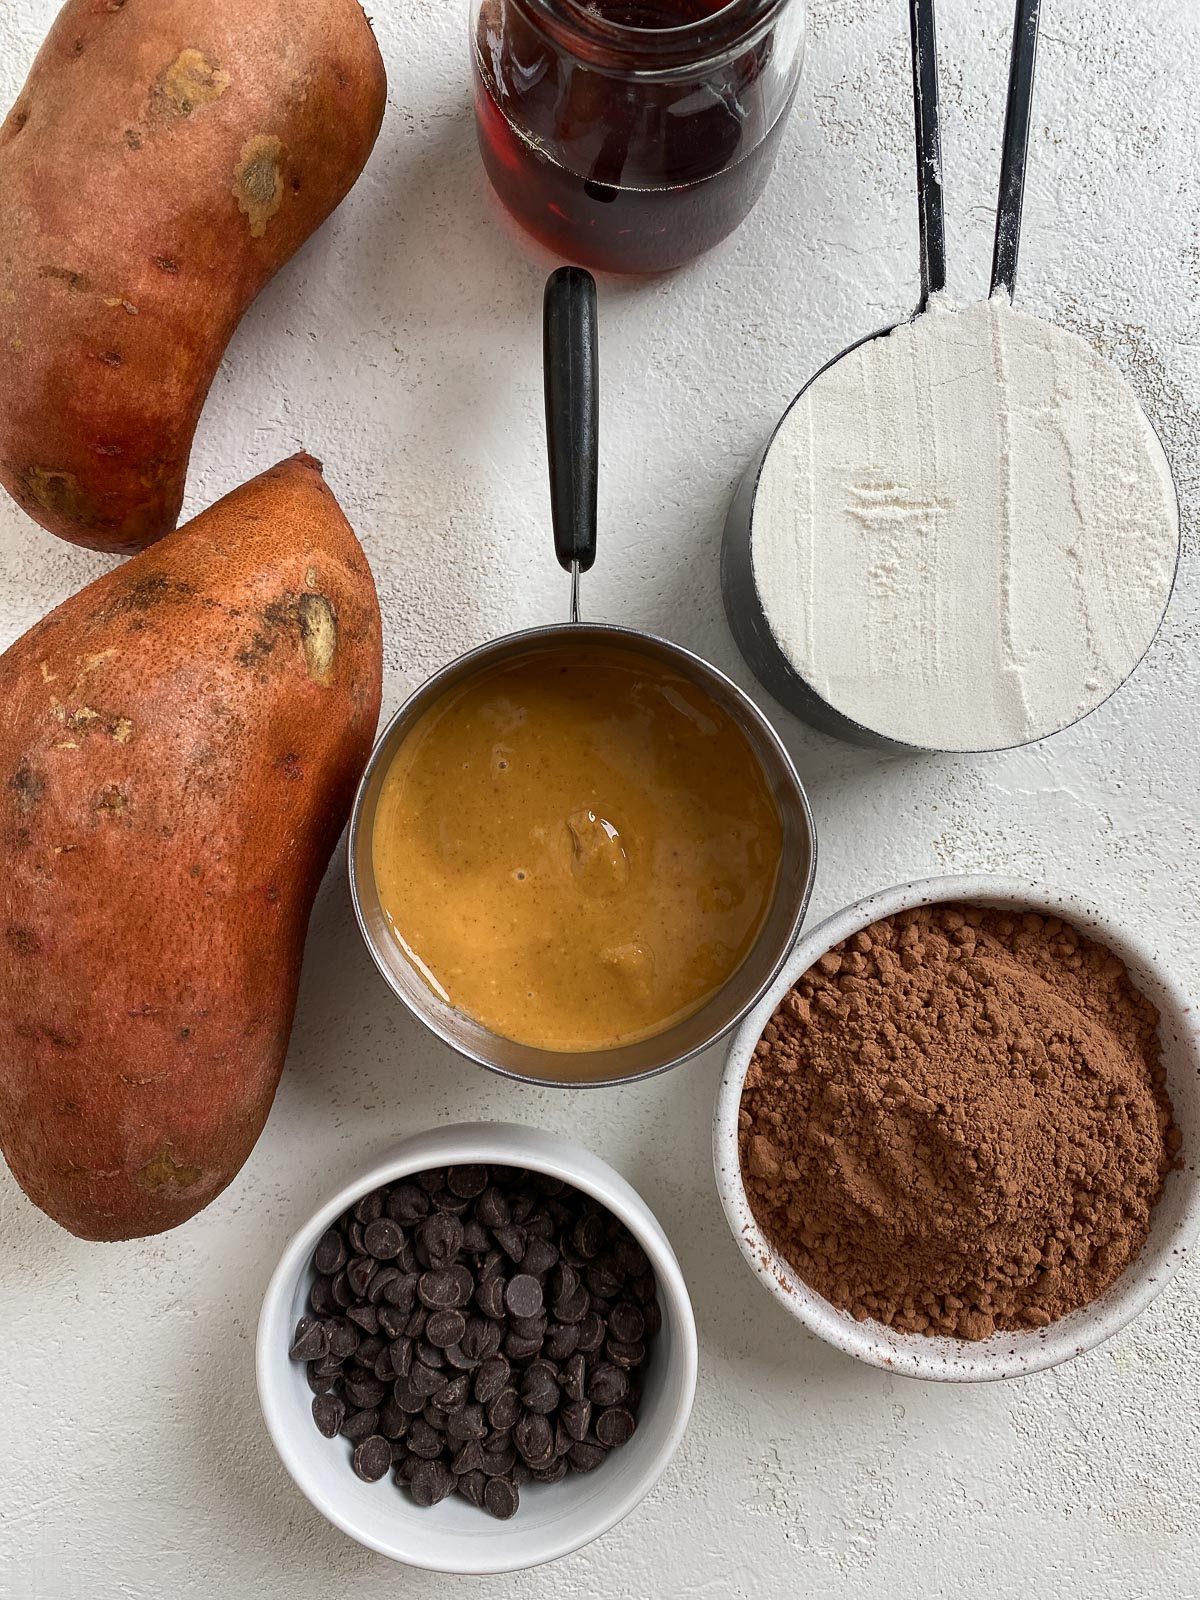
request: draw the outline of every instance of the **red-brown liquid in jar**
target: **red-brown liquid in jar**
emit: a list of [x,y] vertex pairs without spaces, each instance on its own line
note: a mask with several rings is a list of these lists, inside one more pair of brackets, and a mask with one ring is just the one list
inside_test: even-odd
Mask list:
[[[756,203],[769,177],[786,120],[787,105],[769,124],[758,81],[770,60],[774,37],[769,34],[719,66],[703,65],[663,82],[635,82],[563,57],[508,0],[483,0],[474,44],[475,92],[479,141],[485,168],[501,201],[522,225],[551,251],[599,271],[640,274],[669,270],[694,259],[733,231]],[[633,30],[673,29],[716,15],[729,0],[590,0],[589,10]]]

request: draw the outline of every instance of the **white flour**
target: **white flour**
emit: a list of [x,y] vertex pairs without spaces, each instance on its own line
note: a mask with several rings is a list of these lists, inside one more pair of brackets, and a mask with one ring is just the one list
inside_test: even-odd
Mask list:
[[751,544],[755,579],[775,639],[796,670],[835,708],[877,732],[905,742],[946,750],[983,750],[1030,741],[1061,729],[1099,704],[1122,682],[1148,647],[1169,597],[1178,546],[1178,511],[1164,452],[1121,375],[1079,337],[1015,310],[999,295],[957,311],[941,297],[910,323],[862,345],[815,380],[783,421],[764,463],[754,510]]

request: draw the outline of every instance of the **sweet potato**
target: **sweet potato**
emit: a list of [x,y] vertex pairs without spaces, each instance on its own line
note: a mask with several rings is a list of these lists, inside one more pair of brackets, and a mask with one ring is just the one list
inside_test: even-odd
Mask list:
[[216,1196],[242,1167],[267,1117],[286,1052],[312,899],[345,820],[374,735],[381,693],[381,629],[375,588],[364,555],[314,460],[299,455],[248,483],[149,550],[81,590],[0,655],[0,821],[5,869],[0,878],[0,1148],[26,1194],[61,1224],[83,1238],[116,1239],[162,1231],[187,1219]]
[[380,128],[386,92],[384,63],[357,0],[67,0],[35,61],[27,82],[0,129],[0,482],[36,521],[66,539],[101,550],[139,550],[176,526],[196,423],[224,349],[251,300],[346,195],[366,162]]

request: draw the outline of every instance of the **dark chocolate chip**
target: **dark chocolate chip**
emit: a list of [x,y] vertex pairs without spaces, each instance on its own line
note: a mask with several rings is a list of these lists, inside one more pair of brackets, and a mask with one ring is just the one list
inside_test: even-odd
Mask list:
[[460,1311],[452,1309],[435,1312],[426,1322],[425,1337],[430,1344],[443,1349],[460,1342],[466,1330],[467,1320]]
[[420,1276],[415,1272],[397,1272],[396,1276],[387,1280],[383,1293],[383,1299],[390,1305],[403,1312],[410,1313],[416,1302]]
[[376,1308],[371,1303],[354,1305],[348,1308],[346,1314],[349,1320],[353,1321],[366,1335],[375,1336],[379,1330],[379,1322]]
[[309,1295],[309,1304],[312,1311],[322,1317],[333,1314],[337,1308],[332,1293],[332,1278],[318,1275],[311,1285]]
[[514,1264],[519,1264],[523,1258],[527,1237],[524,1229],[516,1224],[507,1224],[493,1228],[493,1236],[504,1252]]
[[355,1297],[359,1299],[365,1297],[370,1280],[377,1269],[377,1263],[373,1257],[364,1254],[351,1259],[345,1270],[347,1282]]
[[597,1352],[603,1343],[606,1335],[606,1326],[602,1317],[595,1311],[590,1311],[580,1324],[580,1328],[577,1348],[586,1355],[591,1355]]
[[387,1343],[376,1336],[372,1335],[361,1338],[354,1354],[357,1362],[365,1368],[372,1368]]
[[467,1268],[461,1264],[428,1271],[419,1279],[418,1293],[422,1303],[429,1308],[435,1310],[459,1308],[468,1304],[474,1288],[474,1282]]
[[379,1411],[374,1408],[348,1411],[345,1415],[340,1430],[344,1437],[356,1444],[377,1433],[379,1426]]
[[481,1471],[483,1459],[482,1449],[478,1440],[471,1439],[462,1444],[452,1458],[451,1469],[457,1477],[470,1472]]
[[575,1471],[583,1473],[592,1471],[603,1462],[606,1453],[604,1447],[596,1443],[580,1441],[573,1444],[568,1454],[568,1461]]
[[490,1228],[494,1228],[506,1225],[510,1219],[510,1211],[508,1201],[502,1190],[497,1185],[491,1185],[482,1192],[475,1207],[475,1216],[481,1223]]
[[348,1359],[357,1349],[360,1338],[360,1330],[345,1317],[336,1317],[327,1320],[324,1326],[327,1332],[329,1357],[339,1360]]
[[446,1381],[440,1371],[427,1365],[418,1358],[414,1358],[408,1377],[408,1381],[413,1391],[427,1398],[431,1397]]
[[522,1362],[536,1356],[541,1347],[542,1337],[541,1333],[523,1337],[511,1329],[504,1337],[503,1345],[505,1353],[512,1361]]
[[514,1426],[514,1442],[521,1455],[531,1468],[549,1464],[553,1457],[554,1430],[546,1416],[527,1411]]
[[561,1422],[573,1441],[580,1441],[586,1437],[591,1419],[592,1405],[589,1400],[572,1401],[564,1405],[560,1413]]
[[609,1336],[605,1344],[605,1353],[613,1363],[626,1369],[639,1368],[646,1360],[646,1347],[642,1342],[626,1343]]
[[596,1256],[603,1246],[604,1237],[603,1215],[597,1211],[587,1211],[577,1222],[572,1233],[572,1242],[580,1255],[589,1260]]
[[448,1413],[458,1410],[467,1402],[470,1392],[470,1376],[466,1373],[461,1373],[437,1390],[432,1398],[438,1407]]
[[644,1312],[636,1305],[628,1301],[621,1301],[614,1306],[609,1315],[609,1336],[625,1343],[635,1343],[642,1339],[645,1326]]
[[625,1399],[629,1388],[628,1375],[621,1367],[602,1361],[591,1370],[587,1384],[587,1397],[598,1405],[606,1407],[618,1404]]
[[546,1483],[559,1483],[566,1475],[570,1468],[565,1455],[551,1461],[547,1467],[531,1467],[531,1476],[536,1481]]
[[348,1255],[344,1239],[338,1229],[329,1229],[320,1239],[314,1252],[313,1262],[317,1272],[331,1277],[347,1263]]
[[569,1357],[563,1366],[562,1389],[569,1399],[577,1401],[585,1399],[586,1369],[586,1360],[584,1354],[578,1353]]
[[497,1320],[504,1316],[505,1279],[497,1272],[482,1281],[475,1290],[475,1302],[486,1317]]
[[415,1243],[427,1252],[430,1267],[436,1271],[451,1266],[462,1246],[463,1234],[462,1224],[457,1217],[444,1213],[435,1213],[419,1224],[415,1232]]
[[329,1336],[328,1325],[314,1315],[306,1315],[299,1318],[290,1350],[291,1359],[299,1361],[315,1361],[325,1357],[329,1349]]
[[469,1319],[466,1331],[460,1344],[466,1356],[474,1360],[481,1361],[495,1355],[504,1336],[504,1327],[500,1322],[474,1316]]
[[334,1438],[341,1428],[345,1413],[345,1403],[337,1396],[330,1394],[318,1394],[312,1401],[312,1414],[317,1427],[325,1438]]
[[442,1448],[442,1435],[422,1417],[415,1417],[411,1423],[407,1435],[407,1443],[411,1453],[424,1459],[432,1460],[439,1456]]
[[650,1272],[650,1264],[644,1251],[623,1228],[614,1238],[613,1247],[613,1254],[622,1271],[633,1277],[639,1277]]
[[521,1402],[529,1411],[545,1415],[554,1410],[559,1400],[559,1386],[553,1369],[544,1361],[533,1361],[523,1376],[520,1391]]
[[490,1480],[488,1480],[479,1468],[463,1473],[456,1481],[457,1490],[469,1503],[478,1508],[483,1508],[485,1492]]
[[511,1474],[516,1463],[516,1453],[511,1443],[502,1443],[498,1449],[484,1449],[482,1456],[482,1469],[488,1477],[504,1477]]
[[456,1196],[469,1199],[480,1196],[487,1187],[489,1182],[489,1171],[485,1165],[467,1165],[448,1168],[446,1181],[448,1189]]
[[365,1226],[364,1243],[368,1254],[377,1260],[384,1261],[392,1260],[399,1254],[404,1242],[404,1236],[401,1228],[395,1221],[382,1217]]
[[612,1257],[601,1257],[587,1266],[584,1276],[585,1283],[594,1298],[610,1301],[621,1293],[624,1283],[624,1276],[616,1267]]
[[353,1218],[364,1226],[379,1218],[383,1213],[385,1197],[385,1191],[377,1189],[361,1197],[353,1208]]
[[386,1437],[395,1441],[406,1434],[410,1425],[410,1415],[399,1406],[393,1397],[389,1397],[380,1408],[380,1416],[379,1431]]
[[544,1238],[531,1236],[527,1240],[526,1248],[521,1262],[522,1272],[539,1276],[548,1273],[559,1261],[559,1252],[550,1240]]
[[439,1460],[420,1460],[414,1464],[408,1480],[408,1491],[417,1505],[427,1508],[438,1504],[454,1491],[455,1479],[446,1464]]
[[404,1225],[411,1225],[418,1222],[429,1214],[430,1206],[429,1198],[423,1189],[412,1183],[402,1183],[396,1185],[391,1191],[386,1202],[386,1214],[390,1219]]
[[446,1363],[457,1370],[468,1371],[473,1370],[478,1364],[478,1358],[473,1356],[466,1351],[460,1343],[446,1347],[444,1352]]
[[542,1287],[536,1277],[523,1272],[516,1275],[509,1280],[504,1291],[504,1303],[510,1315],[515,1318],[530,1318],[535,1316],[542,1310],[543,1300]]
[[578,1324],[565,1324],[551,1321],[547,1327],[543,1347],[544,1352],[549,1358],[562,1362],[574,1353],[578,1342],[579,1330]]
[[407,1414],[412,1415],[421,1413],[428,1397],[417,1392],[413,1387],[408,1376],[397,1380],[393,1387],[392,1394],[396,1404]]
[[490,1232],[474,1218],[466,1218],[463,1224],[463,1243],[462,1248],[464,1252],[475,1255],[486,1254],[490,1244]]
[[365,1375],[358,1379],[347,1378],[344,1383],[345,1398],[349,1404],[361,1409],[373,1408],[381,1404],[387,1392],[387,1386],[373,1377]]
[[595,1434],[598,1442],[606,1448],[614,1448],[624,1444],[633,1436],[636,1428],[636,1420],[632,1412],[623,1406],[611,1406],[601,1411],[595,1422]]
[[489,1404],[508,1384],[511,1371],[510,1364],[505,1357],[498,1355],[483,1362],[476,1373],[474,1388],[475,1398],[484,1405]]
[[519,1506],[519,1491],[512,1478],[492,1477],[487,1481],[484,1493],[484,1507],[491,1515],[499,1520],[507,1520],[514,1516]]
[[377,1307],[377,1316],[379,1332],[390,1340],[394,1340],[402,1336],[407,1322],[407,1313],[402,1313],[398,1309],[386,1304]]
[[493,1428],[502,1429],[513,1427],[520,1414],[521,1406],[517,1391],[511,1387],[507,1387],[499,1392],[487,1406],[488,1421]]
[[360,1479],[367,1482],[375,1482],[385,1476],[392,1467],[390,1442],[377,1433],[364,1439],[356,1445],[352,1457],[353,1470]]
[[459,1443],[471,1440],[481,1440],[487,1435],[487,1424],[483,1406],[473,1402],[469,1402],[458,1411],[451,1413],[447,1425],[447,1436],[452,1442]]

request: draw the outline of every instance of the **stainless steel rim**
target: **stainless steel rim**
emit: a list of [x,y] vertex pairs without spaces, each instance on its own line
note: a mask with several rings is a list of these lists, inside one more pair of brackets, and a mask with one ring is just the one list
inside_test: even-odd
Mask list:
[[[817,862],[816,829],[807,793],[788,752],[773,725],[751,698],[719,669],[699,655],[656,634],[608,623],[573,622],[541,625],[501,636],[463,653],[445,665],[407,697],[380,733],[356,792],[348,833],[347,866],[351,898],[359,931],[375,965],[392,992],[421,1023],[458,1054],[508,1080],[555,1089],[594,1089],[645,1081],[695,1058],[720,1041],[739,1025],[776,980],[800,934],[810,902]],[[636,646],[647,640],[721,684],[748,720],[756,726],[772,748],[796,796],[808,841],[809,863],[802,892],[776,959],[749,999],[723,1027],[692,1049],[645,1071],[592,1079],[546,1078],[514,1071],[497,1063],[451,1034],[435,1011],[422,1009],[396,981],[381,955],[367,920],[360,894],[356,861],[365,799],[376,771],[390,753],[395,728],[411,717],[418,704],[434,702],[446,681],[496,652],[554,635],[591,635],[626,641]]]

